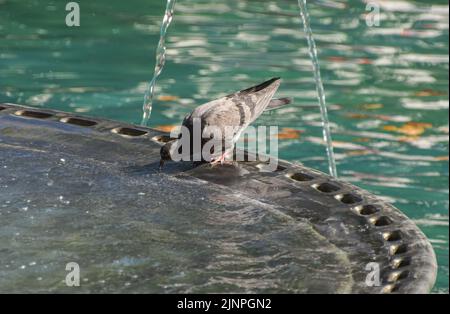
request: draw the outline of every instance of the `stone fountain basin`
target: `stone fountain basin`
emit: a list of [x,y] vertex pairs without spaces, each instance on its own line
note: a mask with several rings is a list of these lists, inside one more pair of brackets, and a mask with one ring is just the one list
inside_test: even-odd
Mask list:
[[[276,172],[264,172],[264,163],[257,161],[214,167],[203,165],[193,168],[191,163],[168,163],[163,172],[158,172],[159,150],[168,137],[164,132],[108,120],[77,116],[69,113],[25,107],[12,104],[0,104],[0,261],[0,292],[129,293],[427,293],[432,288],[436,275],[436,259],[430,243],[416,225],[397,209],[379,198],[346,182],[336,180],[316,170],[282,161]],[[76,262],[80,268],[80,286],[66,286],[66,264]],[[379,285],[367,285],[366,278],[376,264],[381,272]]]

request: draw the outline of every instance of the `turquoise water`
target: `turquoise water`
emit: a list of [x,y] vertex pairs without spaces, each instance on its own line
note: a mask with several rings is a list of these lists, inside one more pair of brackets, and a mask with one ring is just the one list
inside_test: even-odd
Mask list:
[[[444,1],[380,1],[380,27],[367,27],[365,20],[366,1],[308,1],[312,25],[317,45],[328,104],[338,169],[340,177],[387,199],[413,219],[431,240],[438,258],[439,272],[434,292],[449,292],[448,223],[448,131],[448,51],[448,3]],[[168,32],[166,66],[158,81],[150,126],[167,128],[180,122],[186,113],[199,104],[274,76],[281,76],[284,80],[278,95],[295,97],[295,104],[288,108],[266,114],[258,120],[258,124],[278,123],[281,131],[279,146],[280,157],[327,172],[327,159],[322,141],[321,123],[312,71],[296,1],[230,1],[179,0],[177,4],[174,18]],[[65,24],[65,3],[58,1],[14,1],[0,0],[0,102],[11,102],[56,109],[136,123],[141,122],[143,95],[152,76],[161,20],[166,5],[164,1],[140,1],[124,2],[96,1],[81,3],[81,26],[68,28]]]

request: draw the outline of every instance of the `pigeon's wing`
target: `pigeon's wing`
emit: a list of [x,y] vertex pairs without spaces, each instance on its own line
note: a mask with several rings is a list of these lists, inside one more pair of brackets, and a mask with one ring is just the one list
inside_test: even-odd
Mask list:
[[[233,147],[234,143],[234,138],[245,121],[245,115],[249,115],[251,113],[239,111],[239,109],[229,97],[224,97],[202,105],[193,110],[191,113],[184,118],[182,125],[189,130],[191,147],[194,149],[194,141],[193,137],[197,136],[194,132],[194,124],[199,125],[201,140],[201,149],[207,143],[216,147],[220,144],[222,148],[221,150],[216,149],[211,156],[212,158],[216,158],[220,157],[221,153]],[[199,153],[192,151],[190,155]]]
[[260,84],[209,102],[198,107],[189,115],[183,120],[183,125],[187,126],[192,125],[192,121],[197,117],[208,124],[220,125],[247,126],[257,118],[265,110],[267,106],[277,107],[289,102],[289,99],[283,99],[271,101],[273,96],[280,85],[280,78],[274,78]]
[[[259,117],[272,101],[271,101],[281,82],[280,78],[274,78],[255,86],[245,89],[234,94],[229,96],[232,101],[239,107],[243,107],[245,111],[249,110],[251,114],[245,118],[245,126],[247,126]],[[278,101],[277,105],[281,103]]]
[[207,103],[198,107],[184,119],[183,126],[187,127],[193,135],[194,124],[196,120],[201,123],[201,135],[207,138],[202,140],[202,147],[205,142],[212,139],[217,132],[220,132],[221,138],[215,138],[217,141],[221,140],[225,148],[233,147],[239,136],[244,129],[257,118],[259,117],[269,104],[280,83],[280,79],[276,78],[252,87]]
[[221,153],[232,150],[240,132],[249,124],[247,122],[251,114],[250,110],[242,104],[237,103],[231,98],[223,97],[225,98],[220,99],[216,105],[204,113],[201,118],[202,126],[202,133],[205,138],[211,140],[216,141],[216,145],[220,143],[222,149],[219,151],[214,151],[214,158],[219,157]]

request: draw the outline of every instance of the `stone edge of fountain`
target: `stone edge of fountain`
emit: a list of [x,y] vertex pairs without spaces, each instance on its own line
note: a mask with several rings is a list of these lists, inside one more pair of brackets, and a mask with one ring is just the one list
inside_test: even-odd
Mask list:
[[[386,263],[381,270],[382,286],[374,289],[374,293],[428,293],[432,288],[436,279],[437,271],[436,257],[429,241],[419,228],[397,208],[383,201],[366,191],[346,182],[331,177],[319,171],[285,161],[279,160],[280,170],[276,175],[289,181],[290,184],[303,186],[307,185],[313,188],[331,202],[337,202],[337,207],[346,206],[353,214],[361,217],[365,222],[365,226],[380,239],[380,248],[386,255]],[[149,139],[162,145],[168,137],[167,133],[147,127],[139,126],[105,119],[95,118],[53,110],[24,106],[8,103],[0,104],[0,115],[13,115],[31,119],[43,119],[51,121],[56,121],[111,134],[116,134],[123,139]]]

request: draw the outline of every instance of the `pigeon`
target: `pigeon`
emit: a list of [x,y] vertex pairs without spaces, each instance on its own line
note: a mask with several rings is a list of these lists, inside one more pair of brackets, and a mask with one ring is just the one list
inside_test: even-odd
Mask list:
[[[192,161],[194,154],[198,158],[207,142],[220,143],[222,148],[220,151],[210,151],[210,157],[208,161],[202,156],[200,157],[202,161],[209,162],[213,165],[219,163],[223,164],[227,154],[233,151],[234,145],[243,131],[265,111],[277,109],[292,102],[290,98],[271,99],[280,85],[281,79],[277,77],[251,87],[209,102],[198,107],[185,117],[182,123],[182,127],[189,131],[189,156]],[[178,138],[172,139],[163,146],[160,151],[160,170],[166,161],[174,160],[174,153],[183,150],[181,143],[182,134],[179,134]],[[200,133],[196,135],[202,139],[195,139],[195,123],[199,123]],[[202,145],[195,150],[194,140],[198,140]],[[220,130],[221,138],[215,138],[214,135],[216,130]],[[224,131],[227,126],[229,132]]]

